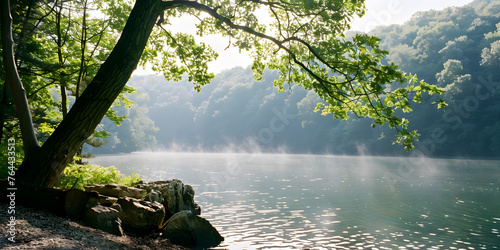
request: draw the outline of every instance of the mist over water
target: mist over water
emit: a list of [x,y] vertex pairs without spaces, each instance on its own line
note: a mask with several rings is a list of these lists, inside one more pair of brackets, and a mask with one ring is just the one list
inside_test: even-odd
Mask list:
[[[162,153],[208,153],[229,154],[233,153],[244,154],[285,154],[289,153],[288,147],[285,145],[283,145],[271,148],[266,147],[262,147],[257,138],[252,137],[248,137],[240,143],[230,141],[229,139],[222,145],[213,145],[209,147],[199,144],[195,146],[192,145],[174,142],[169,143],[168,146],[160,145],[157,146],[155,152]],[[151,151],[141,151],[147,153]]]
[[[104,166],[115,166],[125,174],[138,173],[147,181],[177,178],[194,187],[196,193],[195,199],[202,207],[202,216],[208,219],[226,239],[220,248],[238,249],[295,248],[299,249],[366,248],[391,249],[402,247],[409,249],[452,248],[494,249],[499,247],[500,211],[500,161],[459,160],[349,156],[225,153],[152,153],[143,152],[121,155],[111,155],[99,156],[90,162]],[[422,167],[402,168],[408,162],[419,163]]]

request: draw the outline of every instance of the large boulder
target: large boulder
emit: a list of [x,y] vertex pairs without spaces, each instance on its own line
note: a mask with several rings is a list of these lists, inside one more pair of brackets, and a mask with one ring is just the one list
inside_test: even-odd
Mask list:
[[120,236],[124,235],[123,234],[123,230],[121,226],[121,221],[119,217],[119,212],[113,208],[105,207],[101,205],[98,205],[87,208],[84,218],[84,222],[88,225],[94,228]]
[[119,198],[117,202],[115,207],[119,209],[119,216],[122,221],[123,228],[127,231],[131,231],[137,233],[143,234],[157,231],[162,228],[164,224],[165,212],[163,205],[157,202],[152,202],[141,200],[136,199],[128,197]]
[[183,184],[181,180],[173,179],[174,180],[152,182],[145,184],[139,184],[137,188],[144,189],[148,192],[147,193],[144,199],[146,200],[159,202],[162,203],[166,210],[167,214],[167,218],[174,214],[184,210],[188,210],[194,213],[199,213],[200,210],[198,205],[194,201],[194,191],[192,186]]
[[190,211],[183,211],[173,215],[167,222],[164,230],[163,237],[168,238],[172,243],[192,248],[208,248],[218,246],[224,239],[212,225],[205,219],[194,214]]
[[181,180],[174,179],[169,183],[168,188],[168,192],[162,195],[166,204],[166,208],[170,213],[174,214],[181,211],[185,210],[194,211],[195,207],[194,198],[194,191],[191,185],[184,185]]
[[86,191],[95,191],[103,195],[115,197],[119,198],[124,197],[130,197],[139,199],[143,198],[146,194],[146,190],[133,187],[129,187],[115,184],[109,184],[103,185],[99,184],[95,184],[93,185],[89,185],[84,187]]

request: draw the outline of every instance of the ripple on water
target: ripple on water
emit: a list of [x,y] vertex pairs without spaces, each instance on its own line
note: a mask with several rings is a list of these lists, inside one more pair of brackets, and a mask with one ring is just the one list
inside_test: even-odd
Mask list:
[[[218,249],[362,249],[370,248],[383,249],[484,249],[495,249],[500,236],[500,214],[496,212],[500,202],[494,198],[500,195],[498,175],[482,175],[480,181],[469,181],[457,166],[462,162],[439,160],[430,160],[436,169],[433,173],[410,176],[395,186],[395,190],[388,190],[387,174],[397,173],[400,159],[382,158],[369,158],[370,171],[360,167],[359,159],[346,157],[325,157],[289,156],[291,166],[270,162],[272,158],[265,158],[265,166],[280,166],[276,168],[264,168],[255,163],[259,158],[255,156],[241,160],[236,156],[235,160],[242,171],[241,175],[231,176],[230,181],[221,184],[206,177],[208,172],[199,170],[201,178],[191,183],[204,183],[195,189],[206,191],[197,196],[211,202],[202,203],[203,215],[219,230],[226,240]],[[159,169],[157,173],[150,176],[161,176],[171,173],[182,174],[185,166],[167,170],[150,166],[149,170]],[[218,177],[222,171],[214,169],[207,175]],[[203,167],[204,159],[196,162],[199,169],[212,169]],[[448,169],[443,172],[439,169]]]

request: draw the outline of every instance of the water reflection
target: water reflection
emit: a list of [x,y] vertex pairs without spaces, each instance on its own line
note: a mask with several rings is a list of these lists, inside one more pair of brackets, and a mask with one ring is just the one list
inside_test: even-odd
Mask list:
[[197,192],[197,201],[203,206],[202,214],[219,230],[226,240],[218,249],[299,249],[366,248],[389,249],[400,248],[405,249],[495,249],[499,247],[500,201],[500,161],[436,160],[426,159],[432,168],[418,169],[390,189],[386,173],[396,172],[401,159],[395,158],[317,156],[303,155],[194,154],[148,154],[142,153],[117,157],[113,156],[98,157],[92,161],[102,165],[113,165],[127,174],[138,172],[148,180],[179,178],[193,186]]

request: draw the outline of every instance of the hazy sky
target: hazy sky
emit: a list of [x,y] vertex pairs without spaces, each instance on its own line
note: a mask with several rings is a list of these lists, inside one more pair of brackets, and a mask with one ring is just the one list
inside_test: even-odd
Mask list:
[[366,0],[365,2],[367,9],[366,15],[362,18],[353,22],[353,29],[356,30],[367,32],[377,26],[395,24],[402,24],[409,19],[415,13],[421,11],[425,11],[433,9],[436,10],[441,10],[450,6],[463,6],[473,1],[471,0]]
[[[433,9],[440,10],[450,6],[464,6],[474,0],[365,0],[367,11],[363,18],[356,20],[352,23],[352,29],[355,30],[367,32],[376,27],[381,25],[402,24],[409,19],[415,13],[421,11],[425,11]],[[240,54],[238,50],[232,47],[224,51],[228,44],[228,38],[221,39],[219,36],[214,35],[209,37],[204,37],[203,41],[208,43],[219,53],[219,57],[217,61],[210,64],[212,72],[217,73],[223,70],[239,66],[245,67],[251,64],[251,60],[247,53]],[[193,18],[189,19],[184,19],[174,23],[173,27],[182,27],[184,32],[194,26],[196,19]],[[134,74],[151,74],[151,71],[139,69]]]

